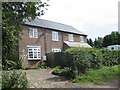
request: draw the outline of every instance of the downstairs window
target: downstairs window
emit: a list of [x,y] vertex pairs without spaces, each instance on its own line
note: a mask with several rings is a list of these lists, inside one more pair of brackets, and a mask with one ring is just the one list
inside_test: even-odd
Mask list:
[[41,59],[41,47],[39,46],[28,46],[28,60],[37,60]]

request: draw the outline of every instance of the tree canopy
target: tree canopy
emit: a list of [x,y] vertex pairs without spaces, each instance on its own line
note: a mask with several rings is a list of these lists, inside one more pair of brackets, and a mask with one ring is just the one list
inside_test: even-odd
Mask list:
[[88,44],[96,48],[100,48],[109,46],[110,45],[120,45],[120,33],[116,31],[117,32],[112,32],[112,33],[105,36],[103,37],[105,38],[99,37],[94,39],[96,40],[92,41],[91,37],[89,40],[88,38]]
[[[18,50],[19,48],[18,49],[19,40],[19,33],[21,29],[20,28],[20,24],[23,23],[23,20],[27,19],[31,20],[29,19],[34,19],[38,16],[40,16],[44,14],[46,12],[44,12],[46,8],[46,6],[47,6],[49,5],[45,2],[40,1],[42,2],[2,2],[2,55],[3,53],[2,58],[2,62],[3,66],[6,66],[7,65],[7,61],[9,60],[13,60],[15,56],[15,54],[20,54],[15,52],[20,50]],[[19,58],[18,56],[17,60]]]
[[90,37],[87,41],[87,43],[91,46],[93,46],[93,42],[91,38]]
[[103,45],[102,43],[103,47],[106,47],[110,45],[120,45],[120,36],[119,32],[112,32],[111,34],[107,35],[103,38]]
[[102,48],[103,38],[101,37],[97,37],[99,38],[95,38],[94,45],[95,48]]

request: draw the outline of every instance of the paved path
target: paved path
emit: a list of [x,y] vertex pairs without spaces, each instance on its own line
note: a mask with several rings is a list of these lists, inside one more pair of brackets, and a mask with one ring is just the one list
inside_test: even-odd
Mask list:
[[118,83],[117,84],[117,80],[114,80],[114,83],[112,80],[110,83],[106,83],[102,85],[92,85],[88,84],[82,85],[76,83],[72,83],[64,78],[59,76],[53,75],[51,74],[52,70],[50,69],[34,69],[36,70],[32,69],[34,70],[26,70],[26,72],[28,80],[29,84],[28,82],[28,87],[33,88],[113,88],[117,87]]

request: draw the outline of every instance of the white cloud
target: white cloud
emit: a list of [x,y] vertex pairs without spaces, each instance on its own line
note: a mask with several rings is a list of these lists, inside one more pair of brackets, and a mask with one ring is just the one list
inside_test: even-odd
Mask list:
[[[120,0],[50,0],[50,7],[48,7],[48,11],[46,11],[45,16],[44,14],[41,18],[49,20],[66,24],[71,25],[80,30],[84,32],[84,31],[87,32],[87,31],[89,32],[91,31],[92,33],[92,28],[93,29],[100,30],[102,34],[103,30],[102,26],[103,27],[106,27],[112,25],[117,24],[118,20],[118,1]],[[99,34],[96,34],[96,38],[98,35]],[[91,33],[87,33],[90,35],[91,35]],[[101,27],[101,31],[100,29]],[[96,32],[98,32],[97,30]],[[93,30],[94,31],[96,30]]]

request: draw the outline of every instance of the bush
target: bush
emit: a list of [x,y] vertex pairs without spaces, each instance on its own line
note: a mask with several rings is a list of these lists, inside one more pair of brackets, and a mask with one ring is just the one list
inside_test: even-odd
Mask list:
[[120,50],[101,50],[103,57],[102,65],[107,66],[112,66],[120,64],[119,61],[120,61],[119,58]]
[[66,78],[71,79],[75,77],[75,76],[72,70],[68,67],[64,67],[63,69],[59,66],[57,66],[53,69],[52,74],[66,77]]
[[60,75],[65,77],[69,79],[73,79],[75,76],[75,75],[72,70],[68,67],[64,67],[62,70],[61,74]]
[[[65,51],[66,53],[71,54],[72,54],[73,58],[73,62],[70,62],[74,64],[73,65],[75,68],[75,64],[79,73],[85,73],[87,69],[98,69],[102,67],[103,66],[111,66],[118,65],[119,63],[119,58],[118,56],[120,55],[118,55],[120,51],[118,50],[111,50],[113,51],[109,50],[100,50],[92,48],[93,49],[89,48],[82,48],[76,47],[78,48],[71,48]],[[66,59],[66,62],[69,62],[69,61],[66,57],[65,61]],[[68,64],[70,65],[72,64]]]
[[2,74],[2,88],[27,88],[27,82],[26,73],[25,73],[21,71],[17,71],[13,70],[15,71],[3,71]]
[[[92,68],[96,69],[101,67],[101,60],[99,50],[94,49],[82,48],[76,47],[78,48],[71,48],[66,51],[69,55],[70,52],[70,55],[71,53],[74,59],[72,63],[74,64],[74,68],[76,66],[78,73],[85,73],[86,70],[90,68]],[[69,62],[68,59],[67,61]]]
[[43,63],[38,64],[37,68],[46,69],[47,67],[46,63],[45,62],[41,62]]
[[6,66],[2,65],[3,70],[9,70],[18,69],[22,69],[22,65],[20,60],[16,61],[12,60],[5,60],[7,61],[6,64],[7,62]]
[[62,68],[59,66],[55,66],[57,67],[53,68],[52,74],[56,75],[60,75],[62,71]]

